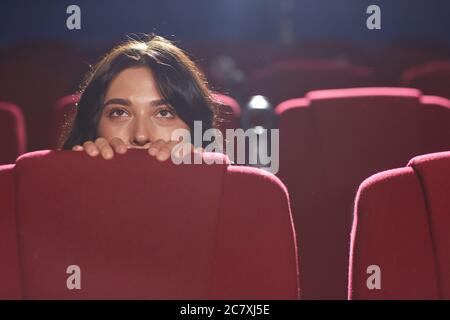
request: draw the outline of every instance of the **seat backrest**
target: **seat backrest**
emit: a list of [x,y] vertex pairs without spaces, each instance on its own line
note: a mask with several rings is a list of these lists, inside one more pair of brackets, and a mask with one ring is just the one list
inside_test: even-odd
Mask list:
[[437,274],[440,296],[444,299],[450,299],[450,197],[450,152],[443,152],[416,157],[410,161],[409,166],[413,168],[421,183],[422,190],[427,204],[432,241],[435,252],[437,264]]
[[15,159],[26,151],[26,135],[25,122],[21,110],[16,105],[5,102],[0,102],[0,164],[9,164],[14,163]]
[[14,165],[0,165],[0,284],[0,300],[9,299],[20,299],[22,296],[20,281],[19,264],[17,246],[16,218],[15,213],[15,186]]
[[240,122],[241,108],[238,102],[233,98],[229,96],[222,94],[214,94],[213,96],[220,105],[219,110],[219,118],[218,127],[224,134],[226,129],[236,129],[241,127]]
[[436,61],[431,61],[419,66],[409,68],[402,74],[402,85],[419,89],[427,95],[433,95],[445,97],[450,99],[450,60],[440,60]]
[[76,113],[76,105],[79,100],[79,94],[74,94],[72,95],[68,95],[61,98],[57,101],[54,107],[52,117],[52,125],[50,137],[51,144],[53,148],[61,147],[64,142],[63,140],[66,134],[68,134],[68,126]]
[[401,82],[402,73],[409,68],[426,63],[428,61],[445,59],[450,55],[447,47],[440,45],[428,45],[426,46],[414,44],[398,43],[393,43],[376,50],[370,50],[369,56],[367,62],[377,70],[380,83],[386,86],[398,86]]
[[39,42],[14,46],[5,51],[5,56],[0,63],[0,95],[1,99],[7,100],[20,106],[25,118],[27,126],[27,138],[28,150],[40,150],[52,147],[49,143],[53,106],[56,99],[71,92],[77,88],[89,68],[87,61],[91,60],[77,46],[73,47],[59,43],[49,44]]
[[[292,211],[299,238],[299,248],[302,260],[301,268],[302,297],[346,299],[347,295],[348,245],[352,219],[352,205],[358,187],[363,180],[377,172],[401,166],[414,156],[432,151],[442,151],[445,147],[450,148],[450,127],[442,124],[450,122],[450,109],[445,105],[436,105],[433,110],[424,111],[429,105],[423,104],[420,92],[414,89],[400,88],[359,88],[355,89],[328,90],[311,92],[304,98],[286,101],[277,107],[276,111],[279,116],[280,140],[280,169],[278,175],[286,185],[291,196]],[[437,123],[427,123],[438,115],[443,119]],[[434,125],[432,135],[425,129]],[[439,102],[434,99],[433,106]]]
[[302,97],[308,92],[313,90],[343,88],[356,87],[362,87],[374,85],[374,72],[369,67],[353,65],[347,62],[334,59],[295,59],[275,62],[267,66],[254,71],[250,76],[250,90],[252,95],[262,95],[267,96],[273,105],[277,105],[283,101],[289,99]]
[[[65,151],[45,151],[26,154],[17,161],[15,171],[16,208],[20,265],[23,293],[25,299],[101,299],[133,298],[146,299],[212,299],[216,298],[255,299],[296,299],[298,294],[295,238],[286,190],[276,177],[251,168],[232,167],[227,164],[201,165],[176,165],[169,161],[162,164],[139,150],[130,150],[126,156],[118,156],[110,161],[88,157],[81,153]],[[81,290],[69,290],[66,283],[71,275],[66,273],[68,266],[78,266],[81,271]],[[205,153],[205,159],[220,159],[225,163],[226,157]],[[244,192],[249,194],[248,200],[241,197]],[[253,197],[251,190],[259,193]]]
[[[355,203],[355,218],[353,224],[351,246],[349,276],[349,299],[450,299],[450,237],[448,233],[450,225],[450,151],[419,156],[411,160],[408,167],[381,172],[365,180],[359,188]],[[379,287],[373,287],[374,277],[378,277]],[[369,270],[377,265],[378,271]]]
[[448,140],[450,133],[450,119],[448,115],[450,108],[450,100],[442,97],[434,96],[420,96],[420,103],[424,106],[421,110],[420,113],[422,120],[422,127],[425,134],[426,141],[424,144],[422,154],[434,153],[441,151],[446,151],[449,149]]

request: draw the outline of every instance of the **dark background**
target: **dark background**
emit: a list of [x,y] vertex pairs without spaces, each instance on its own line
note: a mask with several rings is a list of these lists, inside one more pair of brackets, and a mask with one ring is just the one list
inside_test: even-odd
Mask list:
[[[344,40],[367,44],[403,41],[437,42],[450,43],[450,0],[393,0],[377,1],[355,0],[294,0],[290,13],[283,13],[283,0],[107,0],[79,0],[75,1],[57,0],[3,0],[0,5],[0,13],[1,47],[32,41],[61,41],[86,46],[106,44],[122,39],[125,34],[145,32],[156,32],[162,35],[171,36],[183,43],[194,44],[205,44],[220,41],[239,43],[246,42],[279,44],[280,24],[287,15],[294,20],[293,36],[295,41],[314,40]],[[382,12],[382,31],[372,32],[365,28],[366,8],[372,4],[380,5]],[[82,14],[82,29],[78,31],[71,31],[66,28],[66,8],[72,4],[80,6]]]

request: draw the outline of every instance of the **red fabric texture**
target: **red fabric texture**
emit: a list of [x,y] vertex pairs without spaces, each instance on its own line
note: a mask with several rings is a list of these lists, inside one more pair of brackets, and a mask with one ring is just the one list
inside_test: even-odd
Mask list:
[[419,113],[422,120],[422,129],[426,134],[426,141],[423,145],[423,149],[421,154],[435,153],[441,151],[446,151],[450,149],[449,145],[450,127],[450,118],[448,115],[450,108],[450,100],[441,97],[433,96],[422,96],[420,99],[420,104],[424,106]]
[[[390,170],[374,175],[363,182],[359,189],[355,205],[355,216],[352,233],[349,276],[349,299],[450,299],[450,239],[448,232],[450,225],[450,152],[441,152],[416,157],[409,162],[409,167]],[[367,288],[366,282],[369,276],[366,272],[367,266],[377,264],[381,271],[381,290]]]
[[[426,203],[423,197],[419,179],[411,168],[402,168],[388,171],[374,175],[363,182],[356,197],[354,226],[353,224],[351,257],[349,277],[349,299],[438,299],[438,294],[432,241],[430,236]],[[367,284],[370,274],[366,272],[370,265],[377,265],[380,269],[381,288],[369,290]]]
[[[131,299],[220,299],[224,297],[235,299],[297,299],[298,293],[295,239],[286,190],[276,177],[250,168],[231,167],[227,163],[211,165],[176,165],[169,161],[161,163],[139,150],[130,150],[129,154],[108,161],[98,158],[91,158],[82,153],[66,151],[42,151],[24,155],[17,161],[15,169],[16,209],[19,246],[20,268],[23,281],[23,294],[26,299]],[[78,265],[81,269],[81,290],[68,290],[66,268],[71,265]],[[260,194],[245,200],[237,197],[250,190],[257,190]],[[223,156],[206,153],[205,159],[227,159]]]
[[[295,239],[292,217],[282,212],[290,212],[289,201],[286,189],[280,180],[262,170],[254,168],[237,166],[229,166],[223,187],[222,203],[218,233],[218,246],[216,250],[215,271],[212,296],[218,299],[233,299],[237,296],[249,297],[253,299],[294,299],[299,295],[298,288],[298,275],[292,266],[297,264],[296,249],[296,242],[290,240]],[[280,273],[276,270],[286,270]]]
[[445,97],[450,99],[450,60],[438,60],[436,61],[430,61],[422,65],[410,68],[403,73],[402,78],[402,85],[419,89],[427,95],[433,95]]
[[9,299],[20,299],[22,296],[20,280],[16,226],[15,202],[14,165],[2,165],[0,168],[0,285],[0,300]]
[[380,171],[401,167],[414,156],[426,153],[447,150],[450,146],[450,108],[439,99],[421,97],[420,91],[406,88],[357,88],[309,92],[305,98],[289,100],[279,105],[275,110],[279,117],[280,139],[280,169],[278,175],[286,185],[291,196],[291,204],[295,225],[299,236],[300,278],[303,299],[347,299],[349,237],[352,221],[352,207],[358,187],[364,179]]
[[450,152],[444,152],[415,157],[409,164],[414,170],[421,182],[422,187],[430,217],[430,225],[432,237],[437,263],[437,277],[439,281],[439,291],[442,299],[450,299],[450,197]]
[[16,105],[5,102],[0,102],[0,164],[13,164],[17,157],[26,152],[26,134],[25,123],[22,112],[20,110]]

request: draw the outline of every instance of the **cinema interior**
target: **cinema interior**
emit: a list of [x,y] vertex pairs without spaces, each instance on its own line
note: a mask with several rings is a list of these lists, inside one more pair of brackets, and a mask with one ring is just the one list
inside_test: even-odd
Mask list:
[[[450,2],[443,0],[374,1],[358,0],[220,0],[46,1],[4,0],[0,4],[0,300],[450,300]],[[200,160],[176,162],[173,156],[179,141],[169,138],[179,128],[195,137],[183,156]],[[197,135],[193,130],[195,120],[203,126]]]

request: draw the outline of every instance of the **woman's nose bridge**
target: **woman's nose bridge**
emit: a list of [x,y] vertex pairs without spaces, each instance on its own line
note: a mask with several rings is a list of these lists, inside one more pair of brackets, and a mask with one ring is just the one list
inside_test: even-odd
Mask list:
[[151,141],[151,136],[152,128],[153,124],[150,118],[143,115],[136,115],[134,120],[132,137],[135,139],[139,141],[144,141],[146,140]]

